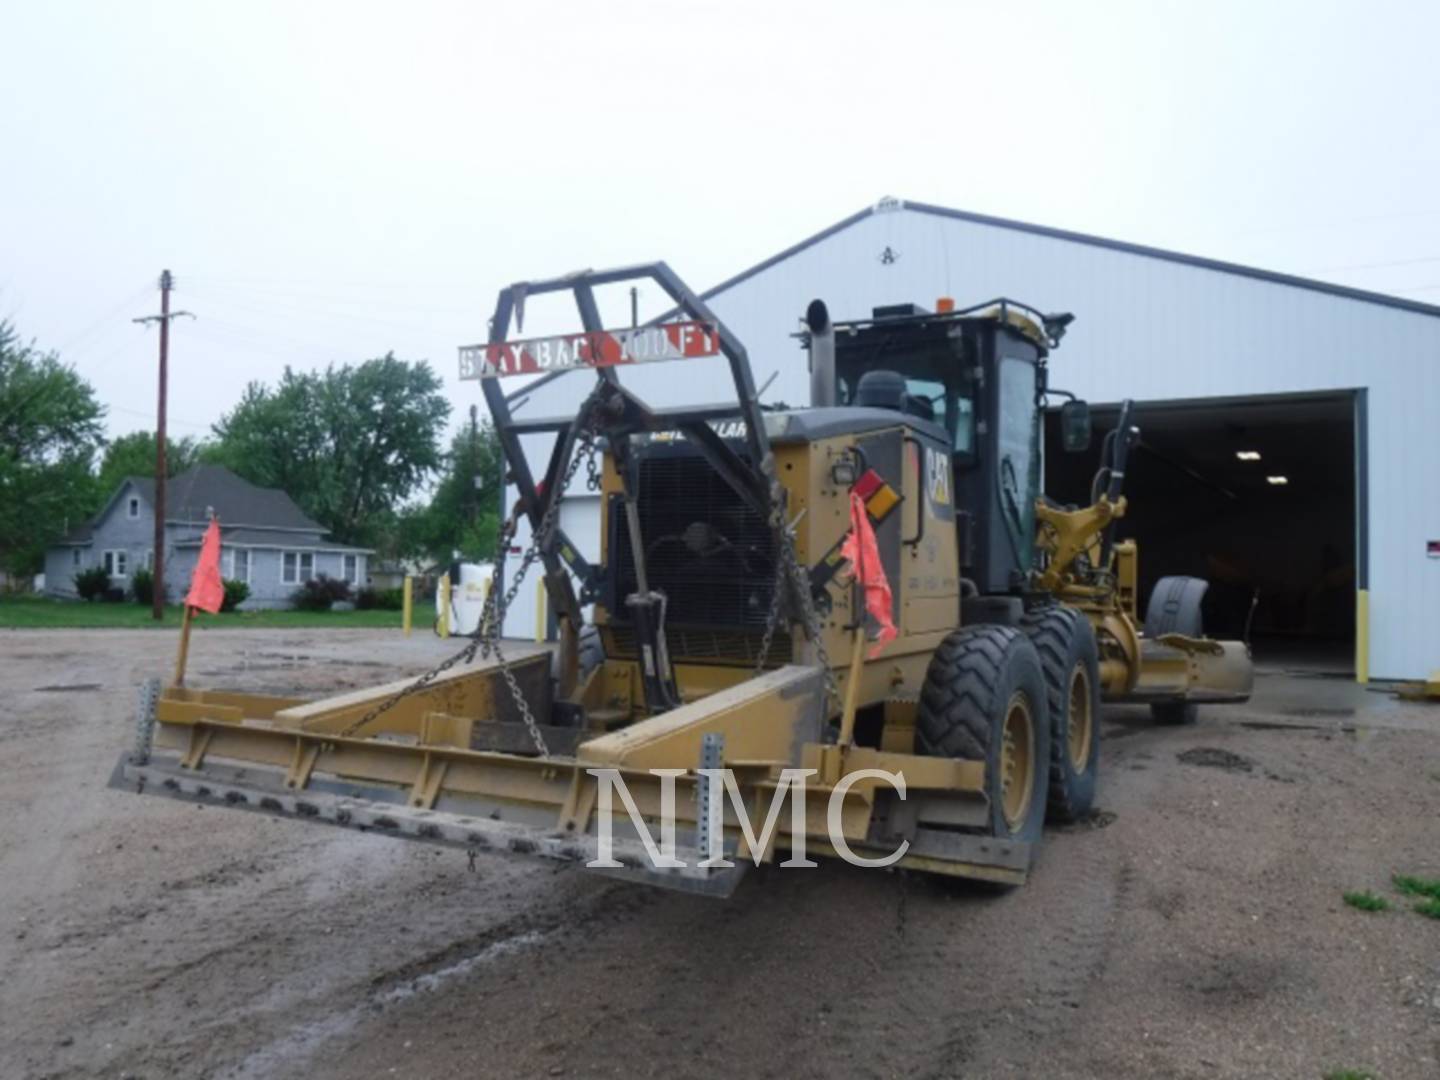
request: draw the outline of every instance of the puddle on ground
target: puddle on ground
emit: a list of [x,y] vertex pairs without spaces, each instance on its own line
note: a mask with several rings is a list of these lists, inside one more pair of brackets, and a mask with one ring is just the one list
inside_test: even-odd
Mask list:
[[1218,768],[1226,771],[1250,773],[1255,765],[1252,761],[1238,754],[1223,749],[1204,747],[1198,747],[1177,754],[1177,758],[1181,763],[1202,767]]

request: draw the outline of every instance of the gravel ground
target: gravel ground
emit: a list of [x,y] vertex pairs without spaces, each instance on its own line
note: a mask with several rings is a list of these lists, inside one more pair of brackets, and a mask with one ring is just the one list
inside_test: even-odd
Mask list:
[[[1194,729],[1154,729],[1142,709],[1107,712],[1100,815],[1084,826],[1049,831],[1031,884],[1006,894],[840,865],[757,874],[726,904],[645,890],[526,862],[465,856],[392,840],[111,792],[104,783],[128,737],[134,685],[167,666],[175,636],[162,631],[0,632],[0,748],[5,760],[0,802],[0,1066],[1,1077],[531,1076],[986,1077],[1319,1077],[1347,1067],[1388,1079],[1440,1077],[1440,921],[1420,917],[1388,885],[1392,872],[1440,876],[1440,707],[1406,706],[1340,681],[1263,670],[1255,702],[1207,711]],[[197,635],[192,682],[289,694],[358,687],[418,670],[447,651],[435,638],[376,631],[248,631]],[[1368,916],[1341,903],[1341,892],[1363,887],[1393,898],[1393,910]]]

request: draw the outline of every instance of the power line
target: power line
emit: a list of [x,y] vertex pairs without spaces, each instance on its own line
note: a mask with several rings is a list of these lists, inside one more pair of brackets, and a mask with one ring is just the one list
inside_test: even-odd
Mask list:
[[63,354],[90,336],[95,330],[116,320],[121,313],[138,301],[141,296],[148,292],[151,286],[147,284],[131,293],[80,331],[55,348],[56,353]]
[[[119,412],[147,419],[153,419],[154,414],[149,410],[142,410],[106,402],[104,407],[110,411]],[[209,431],[213,425],[202,423],[170,415],[169,422],[203,431]]]

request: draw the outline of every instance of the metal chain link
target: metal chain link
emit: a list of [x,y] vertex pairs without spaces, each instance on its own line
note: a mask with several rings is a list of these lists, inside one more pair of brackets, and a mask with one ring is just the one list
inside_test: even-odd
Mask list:
[[800,564],[796,550],[792,531],[785,527],[782,531],[782,556],[800,602],[801,616],[808,635],[813,645],[821,671],[828,700],[824,704],[824,715],[828,715],[828,710],[831,702],[838,703],[840,699],[837,681],[829,657],[819,613],[813,599],[808,571]]
[[[539,754],[544,757],[550,756],[547,744],[531,708],[501,649],[500,642],[504,615],[515,598],[524,579],[558,522],[560,504],[583,461],[590,461],[592,470],[595,447],[591,416],[601,391],[598,385],[582,405],[577,418],[577,447],[562,478],[503,597],[493,587],[487,595],[476,631],[464,649],[443,661],[341,731],[339,736],[347,737],[388,711],[405,698],[424,689],[439,676],[462,661],[471,663],[478,652],[482,659],[493,656]],[[498,567],[508,550],[518,528],[519,506],[500,529],[494,565]]]
[[586,446],[587,488],[590,492],[600,492],[602,485],[601,472],[596,460],[599,440],[587,439]]
[[770,604],[754,671],[755,676],[761,674],[765,669],[774,637],[780,622],[784,596],[787,586],[788,576],[785,562],[777,552]]
[[827,716],[829,703],[839,701],[838,683],[830,663],[819,613],[811,591],[809,575],[800,563],[795,545],[795,524],[785,524],[780,516],[776,530],[779,538],[775,584],[755,671],[758,675],[764,669],[773,640],[781,621],[782,601],[787,579],[798,602],[800,619],[809,640],[813,643],[824,682],[827,701],[823,703]]

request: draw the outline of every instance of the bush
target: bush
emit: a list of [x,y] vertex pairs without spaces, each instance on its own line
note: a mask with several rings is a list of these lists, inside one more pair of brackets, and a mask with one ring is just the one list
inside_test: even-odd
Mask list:
[[92,601],[103,595],[109,587],[109,576],[103,567],[96,566],[82,571],[74,575],[73,581],[77,591],[81,598],[87,601]]
[[348,583],[321,574],[305,583],[292,594],[292,602],[296,608],[308,611],[328,611],[335,602],[351,600],[351,592]]
[[110,587],[105,590],[102,596],[103,602],[112,603],[121,603],[125,601],[126,597],[126,589],[119,587]]
[[382,589],[367,586],[357,592],[355,599],[355,605],[358,610],[401,610],[403,606],[403,588]]
[[144,568],[139,568],[131,575],[131,589],[134,600],[141,605],[149,606],[153,603],[154,593],[154,576],[151,570]]
[[222,601],[221,612],[232,612],[250,596],[250,586],[244,581],[233,579],[223,579],[224,596]]

